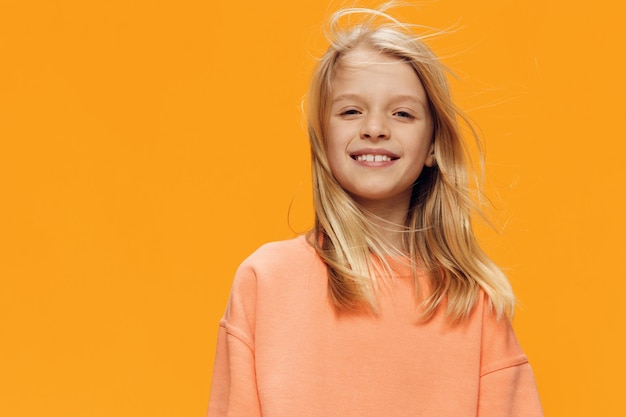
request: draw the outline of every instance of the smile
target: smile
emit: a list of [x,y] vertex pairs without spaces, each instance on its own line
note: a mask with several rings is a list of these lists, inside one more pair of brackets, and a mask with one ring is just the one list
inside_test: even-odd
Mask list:
[[380,155],[365,154],[361,155],[353,156],[353,159],[363,162],[382,162],[391,161],[392,159],[390,156],[386,155]]

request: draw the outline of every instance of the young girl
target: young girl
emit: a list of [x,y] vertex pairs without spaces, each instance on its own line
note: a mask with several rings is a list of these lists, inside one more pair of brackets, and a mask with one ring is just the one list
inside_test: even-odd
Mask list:
[[[531,369],[506,316],[513,311],[514,296],[505,276],[477,245],[470,223],[472,201],[469,196],[466,156],[457,121],[460,115],[451,100],[441,64],[425,44],[400,23],[379,10],[347,9],[333,15],[329,48],[316,67],[310,92],[309,127],[314,181],[315,227],[307,236],[262,246],[239,267],[220,329],[208,416],[274,417],[425,416],[431,417],[504,416],[534,417],[543,415]],[[361,24],[342,29],[339,24],[345,17],[368,16]]]

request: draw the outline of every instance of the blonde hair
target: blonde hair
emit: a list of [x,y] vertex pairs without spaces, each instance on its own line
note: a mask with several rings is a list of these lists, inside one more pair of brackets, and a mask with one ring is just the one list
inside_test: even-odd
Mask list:
[[[442,64],[424,42],[412,32],[411,27],[396,20],[385,12],[384,8],[376,10],[352,8],[338,11],[331,18],[327,36],[330,46],[320,60],[314,72],[309,94],[308,115],[314,190],[315,225],[309,240],[328,267],[328,292],[335,306],[341,310],[367,307],[376,312],[376,277],[380,272],[394,274],[386,258],[406,255],[385,243],[371,220],[373,215],[364,211],[346,192],[336,180],[330,168],[326,153],[325,130],[331,86],[338,63],[343,55],[360,45],[404,61],[413,68],[426,91],[434,126],[433,142],[436,164],[432,167],[425,167],[414,185],[409,209],[403,231],[406,252],[412,261],[416,295],[420,290],[418,283],[418,269],[424,270],[430,281],[431,292],[422,304],[422,319],[426,320],[432,317],[444,300],[447,304],[446,314],[453,322],[468,317],[478,298],[480,288],[484,291],[497,314],[513,314],[514,298],[510,284],[503,273],[478,245],[471,226],[471,214],[478,207],[470,197],[470,154],[464,143],[458,121],[467,123],[480,149],[480,144],[471,124],[452,102]],[[340,21],[365,16],[356,24],[340,27]]]

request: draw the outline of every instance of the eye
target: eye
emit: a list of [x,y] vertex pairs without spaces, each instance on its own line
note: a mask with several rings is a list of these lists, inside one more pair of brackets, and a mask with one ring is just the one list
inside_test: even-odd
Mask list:
[[342,116],[350,116],[359,115],[361,112],[359,110],[355,109],[347,109],[340,112],[341,117]]
[[394,115],[403,119],[413,119],[415,118],[413,115],[406,111],[398,111],[394,113]]

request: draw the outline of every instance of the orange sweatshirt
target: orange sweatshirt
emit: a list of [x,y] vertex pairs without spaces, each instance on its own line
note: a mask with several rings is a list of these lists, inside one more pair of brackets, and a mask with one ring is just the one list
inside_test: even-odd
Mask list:
[[217,351],[208,413],[209,417],[350,417],[354,416],[427,417],[534,417],[543,415],[531,369],[507,318],[496,320],[482,295],[469,318],[459,324],[450,325],[440,310],[428,323],[418,324],[416,320],[418,310],[409,268],[402,268],[396,277],[387,279],[381,285],[379,314],[338,314],[328,301],[326,267],[303,236],[292,240],[264,245],[245,261],[236,273],[227,310],[220,324]]

